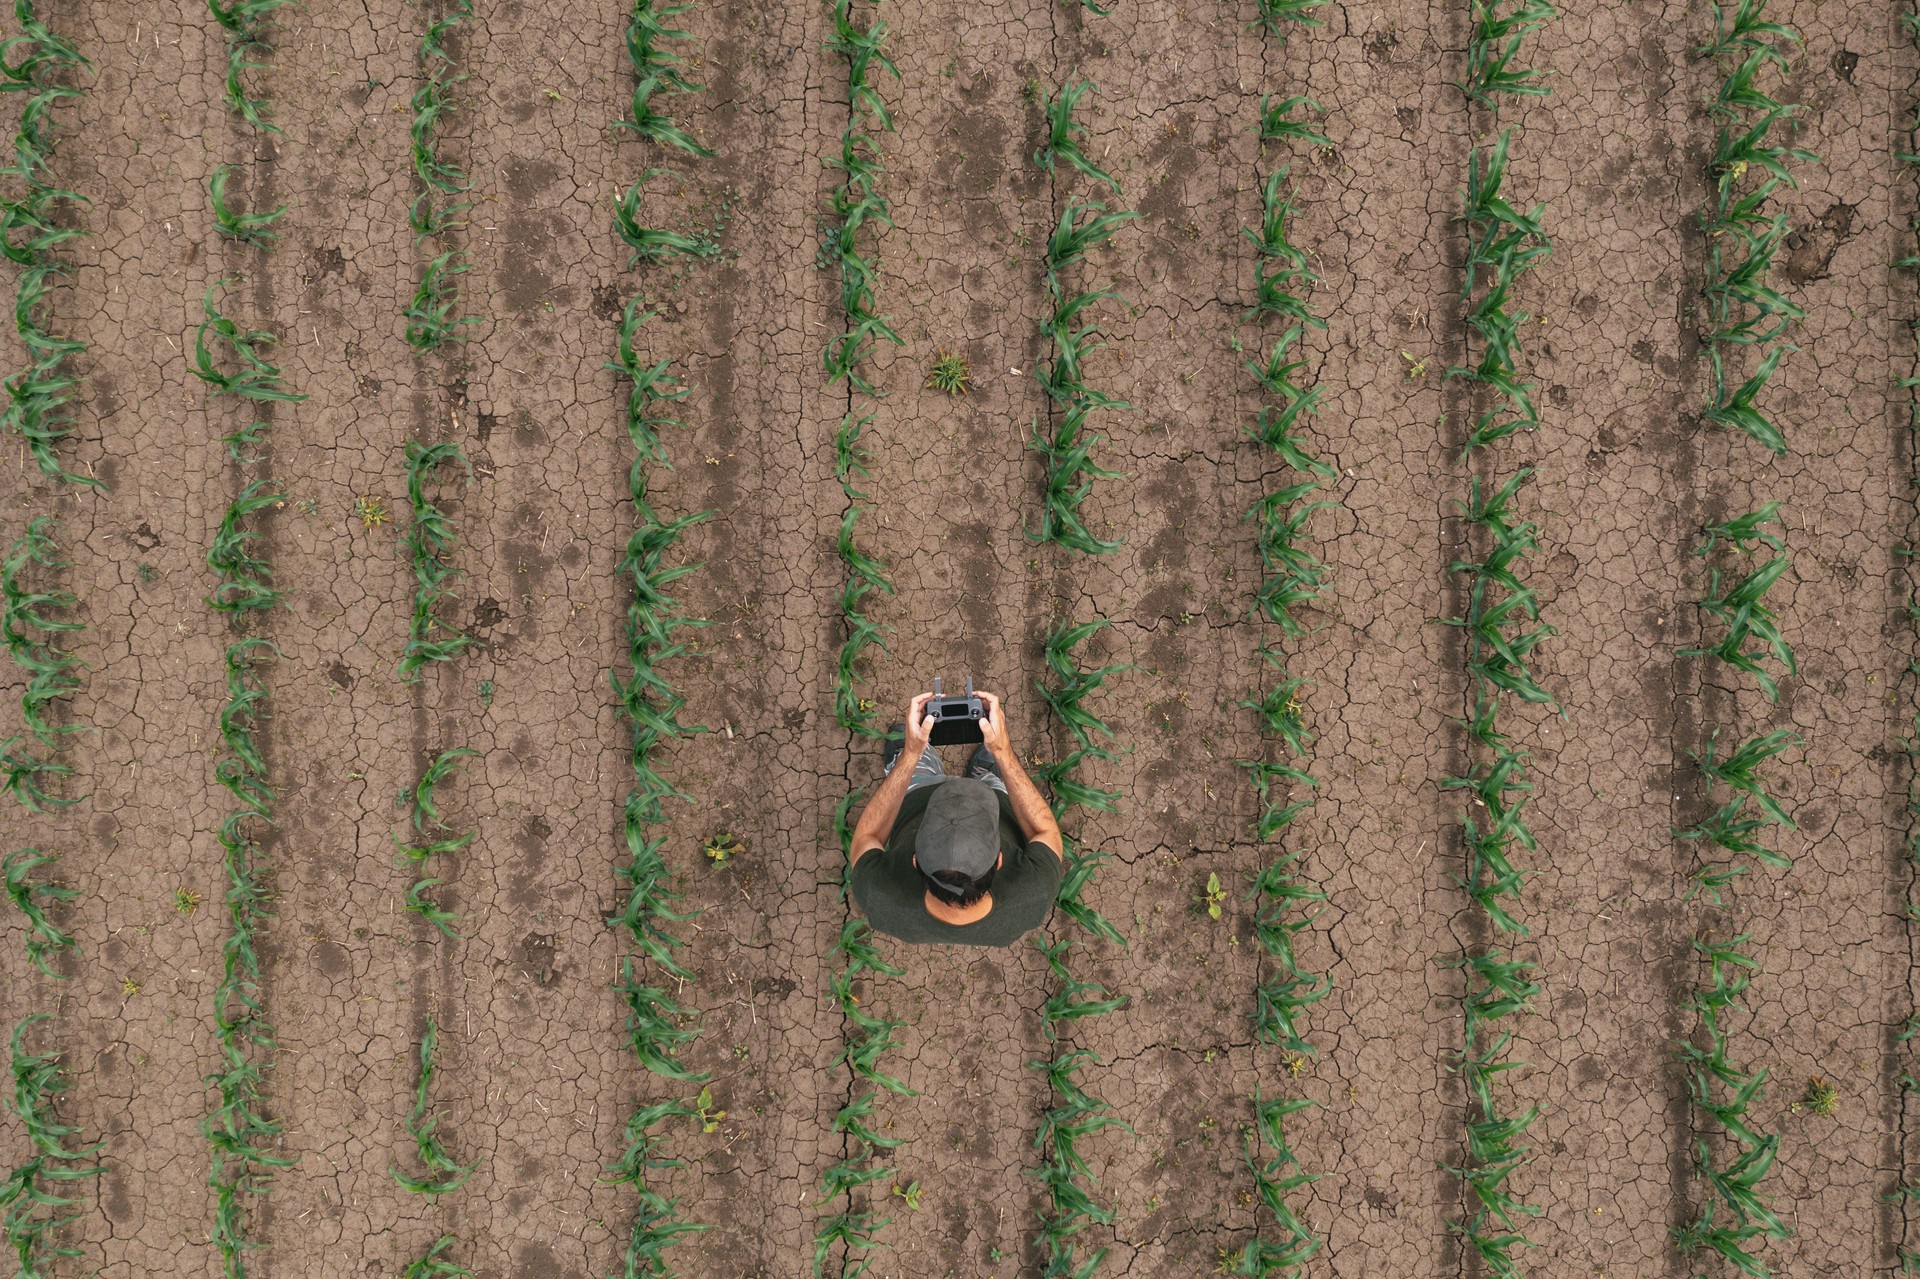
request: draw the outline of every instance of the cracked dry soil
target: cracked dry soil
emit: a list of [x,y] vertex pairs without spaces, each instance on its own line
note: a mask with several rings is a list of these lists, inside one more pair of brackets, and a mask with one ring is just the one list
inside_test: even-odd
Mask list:
[[[270,751],[280,815],[265,997],[281,1034],[268,1101],[298,1162],[254,1205],[260,1276],[389,1276],[444,1230],[480,1276],[572,1279],[606,1272],[624,1244],[632,1192],[597,1179],[637,1096],[652,1096],[608,991],[622,951],[605,925],[628,775],[606,671],[622,659],[616,569],[630,518],[620,387],[605,369],[620,306],[637,291],[659,306],[651,358],[675,358],[693,390],[655,486],[661,510],[717,514],[688,533],[679,599],[713,624],[673,669],[692,719],[716,729],[670,752],[665,770],[695,801],[674,811],[703,1019],[688,1060],[728,1110],[715,1132],[674,1134],[681,1213],[714,1228],[672,1252],[687,1276],[808,1274],[830,1124],[851,1088],[822,961],[846,912],[832,813],[878,772],[830,716],[842,501],[831,465],[845,389],[822,384],[820,348],[840,323],[836,285],[815,267],[844,67],[822,50],[829,12],[717,0],[685,14],[705,89],[673,109],[722,154],[688,165],[686,205],[733,190],[721,264],[630,272],[609,199],[659,157],[610,129],[629,93],[623,7],[481,0],[444,139],[474,176],[467,309],[485,318],[451,359],[415,359],[400,337],[415,261],[406,103],[416,83],[417,6],[386,0],[289,9],[263,82],[286,132],[244,132],[220,106],[225,47],[197,0],[59,0],[41,6],[94,63],[87,96],[62,108],[57,173],[90,200],[54,326],[88,342],[69,463],[107,482],[106,496],[48,489],[16,447],[1,475],[9,539],[38,510],[61,518],[92,671],[73,714],[79,807],[6,828],[62,855],[74,979],[52,984],[0,946],[6,1020],[45,1007],[72,1079],[62,1114],[105,1142],[106,1172],[69,1235],[86,1259],[70,1271],[116,1279],[209,1273],[204,1077],[223,922],[212,761],[225,630],[204,605],[213,528],[237,484],[183,357],[203,290],[243,274],[250,320],[272,327],[290,385],[312,398],[277,415],[272,466],[288,504],[262,525],[289,607],[274,622]],[[1438,376],[1412,379],[1402,356],[1458,363],[1460,249],[1455,215],[1469,141],[1459,71],[1465,5],[1335,5],[1283,46],[1246,30],[1251,5],[1122,2],[1110,18],[1036,0],[963,9],[893,0],[880,305],[906,343],[876,355],[869,545],[898,593],[869,606],[893,630],[871,697],[903,704],[935,672],[1011,696],[1015,741],[1041,758],[1064,746],[1028,693],[1061,618],[1107,618],[1090,657],[1136,666],[1096,708],[1127,749],[1091,779],[1124,791],[1118,814],[1088,814],[1079,836],[1113,856],[1088,898],[1131,938],[1075,964],[1132,1003],[1081,1024],[1089,1083],[1135,1133],[1089,1142],[1112,1246],[1103,1274],[1192,1276],[1257,1225],[1238,1140],[1255,1085],[1298,1089],[1321,1104],[1292,1127],[1325,1274],[1471,1273],[1445,1224],[1460,1212],[1454,464]],[[1745,1057],[1775,1078],[1755,1113],[1785,1138],[1768,1190],[1796,1234],[1768,1251],[1787,1275],[1887,1273],[1909,1139],[1893,1033],[1912,1007],[1912,966],[1900,915],[1907,590],[1894,550],[1912,537],[1904,393],[1910,290],[1894,287],[1911,195],[1893,154],[1916,62],[1887,9],[1861,0],[1791,0],[1775,14],[1806,38],[1782,98],[1807,104],[1798,142],[1824,157],[1776,197],[1798,228],[1789,282],[1809,313],[1771,401],[1795,449],[1774,463],[1693,419],[1707,385],[1692,310],[1711,71],[1689,51],[1708,33],[1704,6],[1570,5],[1527,46],[1552,96],[1505,107],[1525,203],[1545,202],[1554,253],[1526,278],[1543,429],[1494,447],[1500,472],[1537,467],[1526,514],[1542,526],[1530,579],[1559,635],[1537,657],[1569,716],[1518,716],[1541,848],[1524,906],[1545,995],[1516,1022],[1519,1103],[1543,1106],[1533,1159],[1531,1272],[1558,1277],[1690,1274],[1667,1240],[1699,1192],[1674,1041],[1690,1033],[1691,937],[1737,923],[1764,964],[1741,1024]],[[1277,479],[1240,432],[1256,406],[1231,340],[1253,287],[1241,236],[1282,153],[1255,141],[1261,93],[1308,93],[1326,108],[1333,150],[1293,156],[1297,242],[1311,248],[1320,454],[1339,465],[1338,507],[1311,525],[1333,573],[1313,630],[1289,650],[1311,681],[1320,801],[1291,831],[1330,906],[1301,944],[1334,992],[1309,1015],[1319,1055],[1298,1078],[1251,1040],[1256,961],[1237,896],[1217,924],[1189,901],[1209,870],[1237,886],[1265,861],[1241,761],[1258,753],[1258,572],[1243,514]],[[895,1210],[872,1272],[884,1276],[1031,1274],[1040,1007],[1049,991],[1039,955],[887,950],[908,974],[861,997],[904,1020],[891,1068],[919,1092],[886,1100],[893,1165],[924,1197]],[[1037,172],[1031,81],[1096,80],[1087,145],[1144,217],[1094,258],[1129,305],[1104,311],[1097,383],[1135,406],[1106,416],[1103,480],[1088,501],[1110,556],[1062,557],[1028,543],[1040,254],[1058,199],[1093,192]],[[1725,919],[1685,896],[1690,854],[1668,831],[1698,817],[1687,752],[1708,725],[1789,726],[1806,741],[1773,772],[1796,813],[1791,872],[1748,876]],[[1774,596],[1802,670],[1777,707],[1675,652],[1697,638],[1702,523],[1777,498],[1786,511],[1795,572]],[[443,490],[460,542],[458,620],[485,643],[414,689],[393,676],[412,582],[392,528],[367,532],[351,516],[356,497],[404,510],[403,443],[457,439],[475,479]],[[440,940],[402,910],[392,796],[434,751],[478,750],[444,799],[477,840],[444,873],[465,937]],[[426,1018],[442,1026],[436,1101],[454,1153],[483,1162],[463,1191],[428,1203],[390,1181]],[[293,205],[264,257],[212,233],[204,176],[246,160],[250,196]],[[951,401],[920,388],[936,347],[972,363],[975,391]],[[1788,1105],[1810,1074],[1844,1100],[1834,1119]],[[702,865],[698,842],[725,829],[749,850],[722,871]]]

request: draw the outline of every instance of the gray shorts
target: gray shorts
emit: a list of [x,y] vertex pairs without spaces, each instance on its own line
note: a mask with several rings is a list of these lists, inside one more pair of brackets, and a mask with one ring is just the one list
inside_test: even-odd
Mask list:
[[[916,789],[946,780],[949,775],[945,773],[937,751],[929,745],[922,753],[916,763],[907,788],[909,793]],[[989,752],[981,751],[982,759],[968,776],[984,782],[1004,795],[1008,792],[997,765]]]

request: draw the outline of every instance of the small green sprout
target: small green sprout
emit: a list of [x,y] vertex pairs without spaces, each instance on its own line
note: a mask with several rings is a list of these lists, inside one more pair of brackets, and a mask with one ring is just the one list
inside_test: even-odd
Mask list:
[[354,509],[364,528],[369,531],[391,521],[391,516],[380,497],[363,496],[355,499]]
[[916,1179],[905,1186],[895,1185],[892,1189],[892,1194],[902,1199],[909,1211],[917,1211],[920,1207],[922,1187]]
[[970,390],[970,364],[964,357],[944,350],[939,350],[926,384],[926,388],[940,391],[951,396],[966,396]]
[[1223,905],[1227,896],[1217,873],[1209,872],[1204,892],[1194,898],[1196,905],[1203,908],[1209,917],[1216,920],[1221,918]]
[[695,1103],[695,1108],[704,1133],[713,1133],[718,1128],[719,1122],[727,1117],[728,1113],[725,1109],[715,1108],[711,1087],[703,1086]]
[[1795,1113],[1810,1113],[1821,1118],[1832,1118],[1837,1114],[1841,1097],[1837,1089],[1821,1076],[1811,1076],[1802,1098],[1791,1107]]
[[728,833],[720,833],[707,837],[702,843],[702,851],[715,868],[726,866],[734,857],[745,853],[746,847],[745,842]]
[[202,895],[186,887],[177,887],[174,894],[175,909],[183,915],[190,916],[203,902]]

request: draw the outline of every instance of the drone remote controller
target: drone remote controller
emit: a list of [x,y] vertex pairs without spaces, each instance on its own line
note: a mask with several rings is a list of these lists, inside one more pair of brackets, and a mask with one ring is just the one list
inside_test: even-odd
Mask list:
[[985,714],[983,702],[974,694],[972,677],[967,677],[965,696],[943,696],[941,678],[936,676],[933,681],[933,698],[926,706],[926,713],[933,721],[929,740],[932,745],[979,743],[984,740],[980,724]]

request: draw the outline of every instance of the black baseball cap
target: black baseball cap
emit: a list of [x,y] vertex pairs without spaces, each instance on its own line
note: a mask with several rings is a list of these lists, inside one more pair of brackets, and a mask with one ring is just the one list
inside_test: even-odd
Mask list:
[[922,874],[931,877],[938,872],[955,872],[976,880],[993,869],[1000,855],[999,804],[991,786],[973,778],[950,778],[935,785],[922,816],[915,842],[915,860]]

